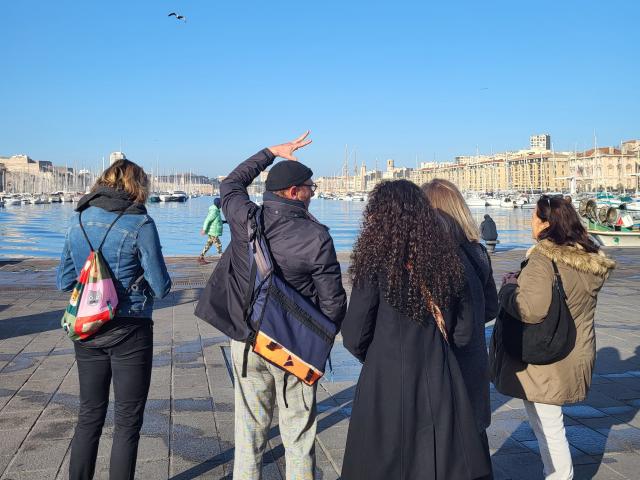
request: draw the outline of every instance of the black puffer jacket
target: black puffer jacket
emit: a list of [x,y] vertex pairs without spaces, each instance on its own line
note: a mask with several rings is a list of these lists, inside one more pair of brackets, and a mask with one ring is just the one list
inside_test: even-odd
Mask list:
[[[302,202],[284,199],[266,191],[263,200],[265,233],[278,271],[286,281],[320,308],[323,313],[339,326],[344,316],[346,308],[346,295],[342,285],[341,272],[332,239],[326,227],[315,220],[308,212]],[[269,149],[264,149],[240,164],[221,184],[222,209],[231,231],[231,241],[210,278],[199,300],[195,314],[235,340],[245,341],[249,333],[242,314],[242,304],[249,277],[247,223],[249,212],[256,207],[247,194],[247,186],[275,160]]]

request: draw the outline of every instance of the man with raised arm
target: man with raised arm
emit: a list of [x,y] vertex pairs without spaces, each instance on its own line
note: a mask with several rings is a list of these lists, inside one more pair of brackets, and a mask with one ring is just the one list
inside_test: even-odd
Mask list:
[[260,479],[263,455],[275,406],[279,407],[279,428],[285,450],[287,478],[299,480],[313,479],[315,464],[314,444],[317,424],[316,415],[316,385],[311,387],[294,377],[285,380],[285,373],[251,351],[248,357],[246,378],[241,375],[245,342],[250,333],[243,316],[243,298],[248,287],[249,265],[247,224],[249,216],[257,207],[249,198],[247,187],[280,156],[284,160],[274,165],[268,173],[263,200],[264,232],[275,262],[275,269],[287,282],[317,306],[325,315],[339,326],[345,314],[346,296],[341,279],[341,272],[332,239],[326,227],[318,222],[307,210],[316,187],[312,180],[313,172],[294,157],[295,151],[311,143],[307,132],[294,141],[263,149],[236,167],[220,185],[222,209],[231,231],[231,242],[209,280],[196,308],[196,315],[230,336],[235,392],[235,436],[234,479]]

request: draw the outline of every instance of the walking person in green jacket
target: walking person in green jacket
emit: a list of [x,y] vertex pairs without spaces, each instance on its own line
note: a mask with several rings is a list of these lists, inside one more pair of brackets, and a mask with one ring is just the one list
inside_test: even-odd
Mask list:
[[205,220],[201,231],[201,235],[208,235],[208,239],[198,259],[198,263],[202,264],[206,264],[205,255],[212,245],[215,243],[218,255],[222,253],[222,246],[219,238],[222,234],[223,230],[223,221],[221,215],[220,204],[220,198],[215,198],[213,204],[209,207],[208,214]]

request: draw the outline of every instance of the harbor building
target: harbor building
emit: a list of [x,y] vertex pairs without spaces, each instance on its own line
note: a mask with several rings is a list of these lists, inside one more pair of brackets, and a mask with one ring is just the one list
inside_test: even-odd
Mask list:
[[116,152],[112,152],[109,157],[110,166],[118,160],[127,160],[126,156],[123,152],[117,151]]
[[530,136],[530,149],[536,151],[540,151],[551,150],[551,136],[548,134],[541,134],[539,135],[534,135]]
[[[93,170],[83,168],[79,169],[66,166],[53,165],[51,161],[34,160],[27,155],[22,154],[10,156],[0,156],[0,192],[9,194],[18,193],[28,193],[33,194],[50,193],[58,191],[73,192],[84,192],[91,187],[102,171],[99,167]],[[176,173],[170,178],[169,176],[161,177],[150,172],[151,186],[152,190],[166,190],[181,189],[189,193],[208,194],[213,194],[213,181],[207,177],[190,173]],[[110,164],[126,156],[121,152],[113,152],[110,156]]]
[[627,191],[637,189],[640,170],[640,140],[634,140],[622,143],[622,148],[608,147],[602,147],[576,153],[570,160],[569,170],[576,180],[579,190],[586,191],[608,190]]
[[444,178],[456,184],[461,190],[480,192],[516,191],[532,193],[553,191],[558,192],[569,192],[573,182],[579,192],[591,192],[599,190],[632,191],[638,189],[640,181],[640,140],[629,140],[622,143],[620,147],[603,147],[582,152],[556,152],[551,149],[549,134],[531,136],[530,149],[504,152],[489,155],[457,156],[452,162],[422,162],[419,168],[398,167],[392,159],[386,161],[386,170],[360,171],[359,175],[326,176],[318,178],[319,191],[342,194],[349,192],[369,192],[380,180],[406,179],[420,185],[436,178]]

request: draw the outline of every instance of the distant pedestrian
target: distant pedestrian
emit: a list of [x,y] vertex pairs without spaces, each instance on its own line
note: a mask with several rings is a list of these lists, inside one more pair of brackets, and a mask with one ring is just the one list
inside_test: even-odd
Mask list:
[[250,349],[244,350],[254,332],[248,327],[243,306],[250,277],[248,223],[258,207],[249,197],[246,187],[279,157],[287,159],[272,166],[266,178],[262,209],[263,230],[277,270],[288,283],[337,325],[341,324],[346,308],[346,296],[342,283],[341,271],[331,236],[326,228],[309,213],[308,208],[316,188],[312,180],[313,171],[294,158],[294,152],[310,143],[306,133],[296,140],[264,149],[238,165],[221,183],[222,209],[231,229],[231,241],[221,258],[198,302],[195,314],[230,337],[235,399],[235,445],[233,479],[256,480],[262,478],[263,457],[271,431],[271,420],[278,405],[279,428],[284,448],[287,479],[313,480],[315,467],[315,441],[317,426],[316,385],[308,386],[301,380],[270,363]]
[[481,237],[484,240],[488,253],[492,254],[495,252],[496,246],[499,243],[498,238],[497,228],[495,223],[488,213],[484,215],[485,220],[481,223],[480,227]]
[[[442,179],[434,179],[422,187],[432,206],[436,208],[442,218],[449,237],[455,240],[458,247],[458,255],[464,266],[465,276],[465,287],[463,295],[450,309],[452,314],[449,327],[451,331],[451,343],[462,373],[474,413],[477,428],[482,437],[485,456],[491,465],[490,452],[486,430],[491,423],[490,386],[487,347],[485,337],[485,323],[494,320],[498,311],[498,298],[490,259],[486,249],[480,242],[478,227],[461,193],[453,183]],[[491,479],[493,475],[489,474],[482,479]]]
[[198,263],[202,264],[206,264],[205,255],[212,245],[215,245],[219,256],[222,252],[222,246],[220,238],[223,232],[223,222],[220,209],[221,205],[220,198],[216,197],[208,210],[208,214],[202,227],[201,235],[208,235],[207,241],[198,259]]
[[464,287],[464,269],[456,252],[456,246],[440,226],[437,215],[418,186],[406,180],[379,183],[370,195],[365,211],[362,229],[354,247],[350,272],[353,288],[342,330],[344,346],[363,363],[354,398],[341,476],[345,480],[469,480],[488,475],[489,468],[466,389],[456,358],[447,340],[449,336],[440,309],[447,310]]
[[494,221],[489,214],[484,214],[484,220],[481,222],[480,227],[481,238],[486,241],[496,241],[498,238],[498,234],[496,225]]
[[78,418],[71,446],[69,476],[70,480],[91,480],[94,475],[99,443],[109,403],[110,384],[112,380],[115,400],[113,437],[109,473],[111,479],[129,480],[134,478],[140,431],[151,379],[153,348],[153,329],[152,314],[154,299],[166,296],[171,288],[171,281],[166,268],[155,223],[148,214],[144,205],[148,197],[148,179],[143,169],[129,160],[123,159],[114,162],[97,181],[90,193],[81,198],[71,220],[57,273],[57,288],[66,291],[73,289],[79,274],[91,250],[98,249],[111,270],[118,297],[115,317],[88,339],[73,342],[79,378],[79,405]]
[[[562,405],[585,401],[591,382],[595,359],[596,345],[594,319],[598,293],[616,263],[604,255],[590,238],[575,209],[561,197],[542,195],[537,202],[531,221],[532,235],[537,242],[527,253],[526,262],[518,274],[505,274],[499,294],[501,308],[509,312],[508,321],[536,324],[546,321],[552,304],[554,277],[559,274],[575,329],[575,339],[571,340],[572,349],[566,357],[547,365],[526,363],[507,352],[505,346],[512,338],[502,338],[498,328],[494,328],[490,346],[491,376],[497,390],[502,394],[523,399],[529,422],[537,438],[545,476],[549,480],[568,480],[573,478],[573,469],[570,449],[564,427]],[[522,337],[518,349],[523,350]]]

